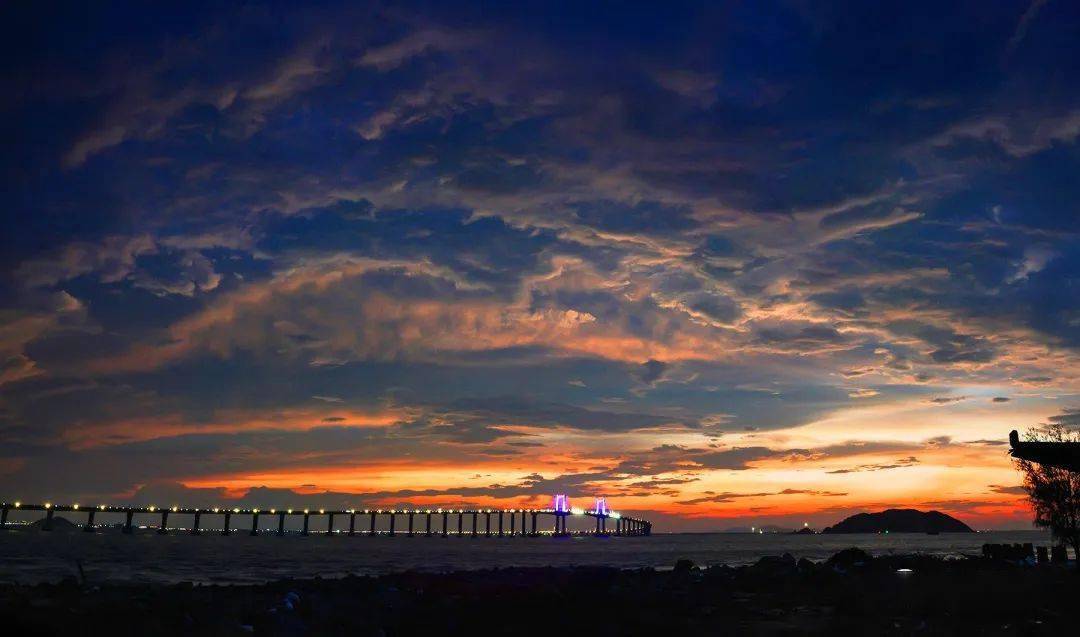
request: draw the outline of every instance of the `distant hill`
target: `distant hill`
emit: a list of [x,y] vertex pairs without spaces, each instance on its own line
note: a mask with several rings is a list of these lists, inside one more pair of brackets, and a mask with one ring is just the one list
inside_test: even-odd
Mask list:
[[[52,532],[62,533],[76,531],[82,528],[61,516],[54,516],[52,523]],[[33,530],[44,530],[45,519],[43,518],[30,523],[29,528]]]
[[847,518],[833,526],[825,528],[822,532],[835,534],[840,533],[947,533],[960,532],[969,533],[974,531],[964,523],[946,514],[936,511],[925,512],[913,509],[890,509],[881,512],[856,514]]

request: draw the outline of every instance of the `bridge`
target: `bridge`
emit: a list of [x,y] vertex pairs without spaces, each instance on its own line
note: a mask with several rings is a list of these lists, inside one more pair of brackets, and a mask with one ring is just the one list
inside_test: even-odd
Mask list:
[[[94,524],[96,516],[104,514],[124,514],[123,533],[134,533],[134,516],[138,514],[160,516],[157,534],[168,534],[170,517],[190,516],[190,526],[178,529],[198,536],[207,528],[203,525],[205,518],[216,518],[222,521],[221,535],[228,535],[243,529],[233,529],[233,517],[250,518],[249,536],[274,531],[274,527],[260,528],[260,519],[276,521],[276,535],[286,535],[286,519],[302,518],[301,535],[389,535],[423,536],[520,537],[584,535],[603,536],[651,536],[651,523],[646,520],[622,515],[608,509],[604,498],[597,498],[592,509],[588,510],[571,507],[565,495],[558,495],[549,509],[351,509],[337,510],[323,509],[235,508],[219,507],[207,508],[110,505],[84,506],[72,504],[0,502],[0,529],[8,528],[9,513],[13,511],[32,511],[45,513],[40,530],[52,531],[54,516],[58,512],[86,515],[83,531],[93,532],[100,527]],[[567,530],[567,520],[578,516],[595,518],[595,530],[571,532]],[[335,526],[337,520],[347,520],[347,528]]]

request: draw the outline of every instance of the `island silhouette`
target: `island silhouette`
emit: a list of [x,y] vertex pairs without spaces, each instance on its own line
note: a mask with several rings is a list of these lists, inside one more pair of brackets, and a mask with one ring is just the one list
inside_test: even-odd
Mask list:
[[861,513],[851,516],[832,526],[824,528],[822,533],[834,534],[851,533],[972,533],[974,530],[956,518],[935,510],[926,512],[914,509],[889,509],[884,511],[871,513]]

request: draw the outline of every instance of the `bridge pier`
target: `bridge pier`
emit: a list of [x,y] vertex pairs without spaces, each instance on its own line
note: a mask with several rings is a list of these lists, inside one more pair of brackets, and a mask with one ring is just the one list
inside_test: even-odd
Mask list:
[[285,512],[278,512],[278,525],[277,536],[284,536],[285,532],[284,526],[285,524]]
[[457,533],[459,536],[463,534],[463,522],[464,514],[459,509],[457,519]]
[[509,515],[510,526],[509,529],[509,536],[512,537],[515,535],[516,513],[517,512],[511,511]]
[[6,527],[7,518],[8,516],[9,509],[5,504],[0,510],[0,530]]
[[192,528],[190,532],[191,535],[201,535],[200,526],[200,521],[201,513],[199,510],[195,510],[193,518]]
[[443,510],[442,515],[442,536],[447,538],[448,534],[448,512]]
[[537,533],[537,523],[538,513],[534,511],[531,514],[531,535],[536,537]]
[[490,511],[485,511],[485,537],[491,537],[491,516]]
[[310,516],[309,511],[305,510],[303,518],[303,524],[302,535],[306,537],[309,533]]
[[94,532],[94,521],[96,510],[91,507],[88,512],[88,516],[87,521],[83,529],[85,533],[86,532]]
[[333,526],[334,522],[334,512],[329,512],[328,517],[327,534],[332,537],[334,530]]
[[258,536],[258,524],[259,514],[257,511],[253,511],[252,518],[252,524],[250,532],[250,536]]
[[161,512],[161,522],[157,532],[159,535],[163,535],[167,533],[167,522],[169,511],[168,509],[163,509]]
[[226,510],[224,520],[224,527],[221,535],[227,536],[231,534],[230,522],[232,513]]
[[478,512],[474,511],[472,513],[472,531],[471,533],[472,537],[476,537],[478,534]]
[[409,538],[414,536],[414,517],[415,511],[409,511],[407,515],[408,533]]
[[504,534],[503,523],[503,511],[499,509],[498,514],[498,536],[502,538]]
[[132,534],[133,532],[132,522],[133,518],[133,510],[127,510],[125,523],[123,527],[122,532],[126,534]]
[[356,515],[354,511],[350,511],[350,520],[349,525],[348,536],[352,537],[355,533],[355,515]]
[[376,515],[377,515],[375,511],[370,511],[370,518],[369,535],[372,536],[376,535]]
[[432,515],[430,511],[426,511],[426,536],[430,537],[432,534]]
[[46,510],[46,517],[42,529],[44,531],[51,531],[53,523],[54,511],[50,506]]
[[389,534],[392,538],[395,534],[395,527],[396,515],[394,510],[391,510],[389,514]]

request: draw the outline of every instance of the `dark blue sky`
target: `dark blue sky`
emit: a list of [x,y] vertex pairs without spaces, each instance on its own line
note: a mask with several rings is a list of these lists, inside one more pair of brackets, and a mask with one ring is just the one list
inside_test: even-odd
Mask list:
[[536,503],[558,488],[670,513],[674,525],[715,525],[733,518],[784,520],[892,503],[931,504],[1000,525],[1018,521],[1013,474],[999,444],[1010,428],[1076,420],[1080,391],[1080,11],[1074,2],[1025,2],[390,3],[172,3],[14,4],[3,9],[0,116],[3,139],[0,241],[0,491],[26,498],[316,499],[381,504]]

